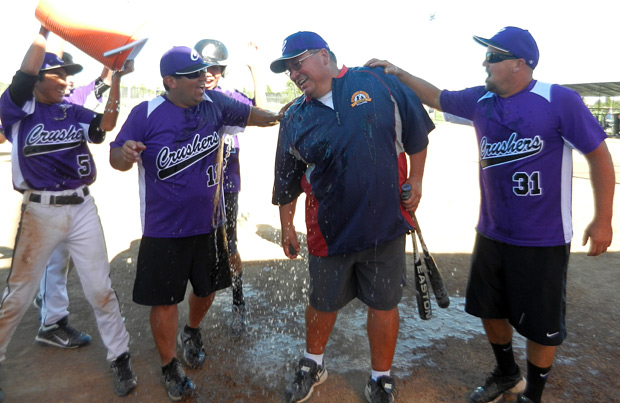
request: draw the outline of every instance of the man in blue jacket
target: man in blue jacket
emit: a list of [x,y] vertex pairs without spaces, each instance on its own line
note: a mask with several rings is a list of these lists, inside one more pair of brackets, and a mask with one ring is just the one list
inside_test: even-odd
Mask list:
[[[336,58],[325,41],[314,32],[299,32],[285,38],[282,56],[271,64],[271,70],[277,73],[286,72],[304,94],[291,106],[281,124],[276,157],[273,203],[279,206],[284,254],[295,259],[300,248],[293,222],[297,197],[306,192],[306,217],[310,280],[309,303],[306,310],[306,355],[299,362],[293,384],[286,390],[290,402],[308,400],[315,386],[328,378],[322,355],[339,310],[356,297],[368,306],[367,330],[370,344],[372,372],[364,392],[369,402],[394,401],[394,381],[389,375],[396,344],[399,325],[398,304],[402,296],[405,276],[405,238],[412,225],[409,212],[415,211],[419,202],[429,133],[434,127],[417,96],[392,76],[385,75],[381,69],[337,67]],[[398,190],[406,182],[413,187],[412,197],[401,204]]]

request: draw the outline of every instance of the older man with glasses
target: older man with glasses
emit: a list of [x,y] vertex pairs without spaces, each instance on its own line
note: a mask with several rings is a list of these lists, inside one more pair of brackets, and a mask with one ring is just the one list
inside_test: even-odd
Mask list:
[[[367,327],[371,356],[371,375],[366,384],[365,395],[369,402],[394,402],[395,384],[390,372],[399,329],[398,307],[405,282],[405,236],[413,228],[410,213],[415,211],[419,202],[429,133],[434,126],[416,95],[397,80],[378,69],[337,67],[335,58],[326,42],[314,32],[298,32],[286,38],[281,56],[270,65],[274,73],[286,72],[304,94],[290,107],[281,124],[276,157],[273,203],[279,206],[282,231],[282,246],[287,257],[294,259],[301,250],[293,222],[297,199],[302,192],[306,192],[306,218],[310,281],[309,303],[306,309],[306,353],[297,366],[294,380],[286,391],[289,402],[304,402],[327,377],[323,354],[339,310],[356,297],[368,306]],[[412,197],[401,204],[399,189],[406,182],[414,189]]]
[[[213,91],[205,92],[206,70],[208,66],[194,49],[180,45],[169,50],[161,57],[160,70],[166,93],[150,101],[143,102],[134,108],[111,146],[110,163],[116,170],[127,171],[137,162],[139,166],[139,179],[143,233],[137,263],[137,271],[133,294],[134,303],[151,306],[150,321],[151,329],[162,363],[162,376],[169,398],[174,401],[182,400],[193,393],[195,386],[185,374],[177,357],[176,340],[182,350],[181,358],[186,367],[197,368],[201,367],[206,357],[199,325],[213,302],[216,291],[231,286],[228,252],[224,228],[225,216],[222,182],[222,137],[220,132],[224,126],[243,128],[248,125],[268,126],[278,124],[280,115],[240,103],[221,93]],[[189,316],[186,324],[177,337],[178,315],[177,304],[184,300],[188,280],[193,287],[189,299]]]
[[[556,349],[565,339],[566,280],[572,232],[571,203],[572,148],[585,155],[590,167],[596,214],[584,234],[584,244],[590,240],[589,256],[595,256],[605,252],[612,241],[611,219],[615,181],[613,163],[605,142],[606,134],[576,92],[563,87],[533,80],[533,71],[538,64],[539,52],[535,40],[528,31],[515,27],[506,27],[489,39],[474,36],[474,40],[487,48],[484,66],[488,74],[485,85],[460,91],[443,91],[385,61],[371,60],[366,65],[384,67],[386,73],[395,75],[410,88],[429,106],[473,121],[480,147],[480,173],[481,207],[466,296],[466,311],[481,319],[498,364],[482,386],[473,391],[469,400],[474,403],[496,401],[503,394],[516,394],[518,403],[539,402],[554,359]],[[525,387],[512,350],[513,328],[527,339],[527,382]]]

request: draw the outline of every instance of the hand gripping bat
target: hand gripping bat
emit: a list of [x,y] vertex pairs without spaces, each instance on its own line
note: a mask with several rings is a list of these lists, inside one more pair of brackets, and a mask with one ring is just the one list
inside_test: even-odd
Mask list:
[[[437,303],[440,308],[447,308],[450,303],[449,295],[447,291],[439,270],[433,258],[430,254],[422,236],[422,232],[416,217],[415,214],[411,214],[414,224],[416,233],[420,241],[424,256],[424,261],[429,281],[433,290]],[[406,199],[410,197],[410,192],[411,188],[409,184],[404,184],[401,188],[401,199]],[[415,253],[415,237],[414,240],[414,255]],[[403,197],[404,194],[407,197]]]

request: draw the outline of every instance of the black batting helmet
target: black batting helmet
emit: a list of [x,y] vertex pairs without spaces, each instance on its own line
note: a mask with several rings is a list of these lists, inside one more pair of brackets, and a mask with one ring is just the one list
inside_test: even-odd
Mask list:
[[228,51],[225,45],[221,42],[217,40],[211,39],[202,39],[194,45],[194,49],[200,54],[204,61],[212,65],[217,65],[224,66],[226,65],[221,63],[227,59],[228,59]]

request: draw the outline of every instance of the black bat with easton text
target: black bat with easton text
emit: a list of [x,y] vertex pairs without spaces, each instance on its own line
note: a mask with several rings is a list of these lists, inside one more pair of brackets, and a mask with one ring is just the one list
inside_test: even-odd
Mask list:
[[[411,235],[414,253],[414,268],[417,306],[420,318],[424,320],[429,320],[432,316],[432,312],[428,277],[426,271],[422,266],[420,255],[418,250],[415,232],[414,231]],[[405,200],[410,197],[410,188],[408,191],[403,184],[403,190],[401,194],[401,199]]]
[[[424,241],[420,227],[415,214],[411,214],[415,229],[415,233],[411,235],[414,243],[414,255],[416,254],[417,244],[416,246],[415,234],[417,234],[423,251],[427,277],[433,290],[437,303],[440,308],[447,308],[450,303],[449,295],[446,289],[442,278],[438,268],[427,247]],[[410,197],[411,187],[409,184],[403,184],[401,188],[401,199],[405,200]]]
[[437,304],[441,308],[447,308],[450,303],[450,298],[438,268],[433,258],[430,254],[426,245],[423,239],[422,232],[416,217],[415,214],[411,214],[415,227],[415,231],[420,241],[420,242],[424,256],[424,262],[427,269],[429,280],[434,293]]
[[411,236],[413,244],[414,256],[414,265],[416,293],[416,297],[419,315],[421,319],[426,320],[431,319],[432,315],[431,301],[428,277],[426,271],[422,266],[420,255],[418,250],[417,243],[414,232]]

